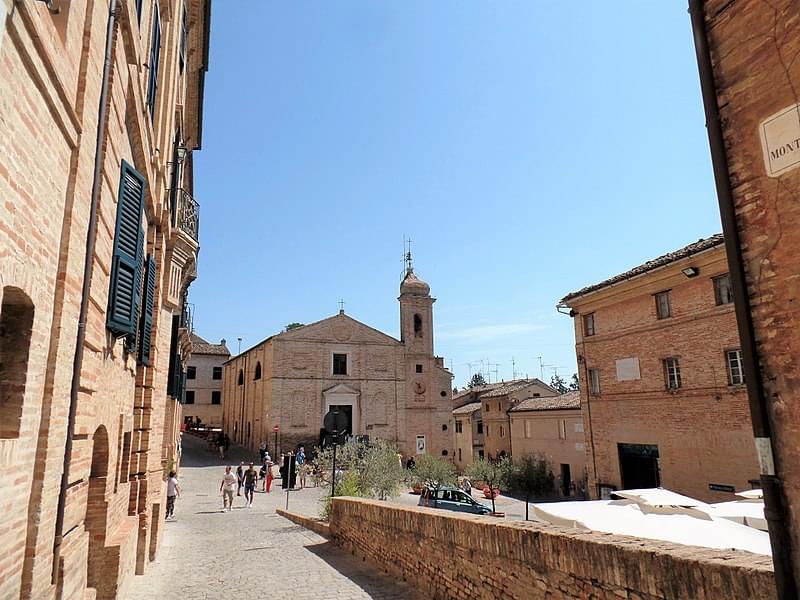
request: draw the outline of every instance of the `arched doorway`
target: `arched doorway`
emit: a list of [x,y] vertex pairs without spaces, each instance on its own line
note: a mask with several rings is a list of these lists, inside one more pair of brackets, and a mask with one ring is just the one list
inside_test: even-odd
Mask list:
[[107,572],[104,573],[104,557],[107,525],[108,505],[106,494],[108,477],[109,451],[108,435],[105,427],[101,425],[94,433],[92,439],[92,457],[86,511],[84,525],[89,534],[87,581],[88,586],[97,589],[97,599],[114,597],[114,584],[117,577],[109,577]]

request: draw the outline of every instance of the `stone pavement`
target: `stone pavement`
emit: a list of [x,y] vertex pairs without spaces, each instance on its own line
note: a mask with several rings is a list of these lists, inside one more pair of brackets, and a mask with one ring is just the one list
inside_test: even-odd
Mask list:
[[[234,510],[228,513],[220,512],[222,501],[219,490],[224,463],[193,436],[184,434],[182,467],[180,473],[182,496],[176,502],[175,521],[165,523],[165,533],[157,560],[149,564],[145,576],[135,576],[125,597],[131,600],[203,600],[258,597],[289,598],[296,600],[415,599],[417,595],[411,586],[372,568],[321,537],[275,514],[275,507],[285,507],[286,493],[274,488],[271,494],[256,493],[253,508],[245,508],[244,496],[234,498]],[[310,515],[319,515],[319,488],[290,492],[289,510]],[[247,456],[240,450],[230,453],[235,465]]]

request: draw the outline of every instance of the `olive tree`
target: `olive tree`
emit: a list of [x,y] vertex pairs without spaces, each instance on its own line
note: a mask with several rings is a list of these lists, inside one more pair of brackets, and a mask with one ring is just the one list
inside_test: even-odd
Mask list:
[[430,454],[422,454],[416,460],[416,464],[412,472],[412,480],[419,485],[435,490],[444,485],[454,485],[457,481],[457,475],[455,467],[451,462]]
[[511,464],[511,459],[506,457],[495,461],[489,461],[481,459],[469,465],[466,470],[467,474],[471,479],[484,482],[489,488],[492,504],[492,511],[496,513],[495,506],[495,497],[494,490],[503,486],[507,486],[508,482]]
[[554,489],[555,479],[550,461],[542,454],[527,454],[512,461],[508,473],[508,484],[511,489],[525,494],[526,510],[525,520],[529,520],[529,503],[532,496],[540,496],[551,493]]

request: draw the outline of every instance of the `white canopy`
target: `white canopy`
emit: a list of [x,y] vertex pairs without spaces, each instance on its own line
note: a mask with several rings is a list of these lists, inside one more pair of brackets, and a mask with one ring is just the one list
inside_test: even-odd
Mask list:
[[710,505],[708,513],[713,516],[723,518],[754,528],[767,532],[767,523],[764,512],[764,502],[761,500],[738,500],[733,501],[718,503]]
[[[771,556],[771,551],[768,534],[721,517],[703,511],[708,505],[695,500],[661,489],[657,494],[642,494],[643,490],[613,492],[618,495],[626,494],[641,499],[637,502],[632,499],[546,503],[532,505],[534,518],[541,521],[564,527],[574,527],[644,538],[719,549],[738,549]],[[684,507],[679,504],[672,504],[678,497],[694,506]],[[654,500],[657,505],[651,505],[641,500],[646,496]]]

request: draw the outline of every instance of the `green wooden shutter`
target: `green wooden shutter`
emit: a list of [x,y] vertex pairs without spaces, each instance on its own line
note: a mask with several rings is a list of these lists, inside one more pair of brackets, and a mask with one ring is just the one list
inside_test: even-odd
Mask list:
[[141,225],[144,202],[145,180],[128,162],[122,161],[116,226],[112,259],[112,267],[107,316],[107,327],[118,336],[136,334],[141,283],[141,270],[143,247],[143,233]]
[[153,119],[155,110],[158,82],[158,76],[160,57],[161,27],[158,2],[153,2],[153,27],[152,31],[149,64],[147,99],[147,103],[151,119]]
[[155,300],[156,274],[157,267],[154,258],[150,255],[145,263],[144,294],[144,300],[142,313],[140,321],[139,346],[139,363],[148,366],[150,365],[150,359],[153,317]]

